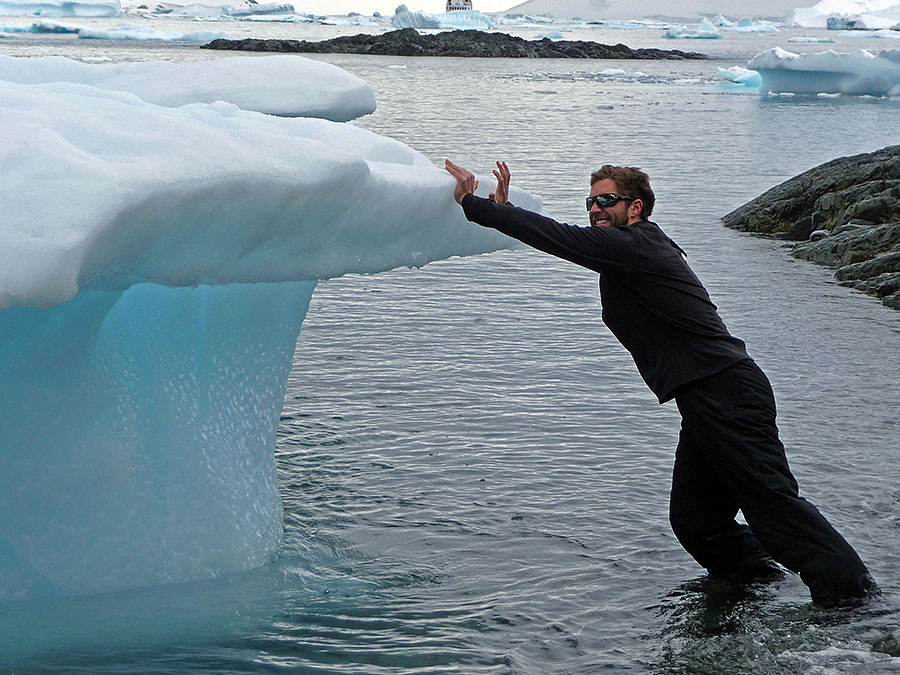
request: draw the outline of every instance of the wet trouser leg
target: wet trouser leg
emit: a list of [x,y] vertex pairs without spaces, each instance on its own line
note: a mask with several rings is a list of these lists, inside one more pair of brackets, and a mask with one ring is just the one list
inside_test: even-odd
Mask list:
[[[815,600],[827,605],[845,599],[864,597],[876,588],[858,554],[813,506],[798,495],[797,482],[791,474],[775,422],[775,402],[767,377],[752,360],[743,361],[718,374],[681,388],[675,396],[683,421],[674,470],[670,514],[673,529],[685,549],[714,575],[747,577],[747,571],[766,564],[766,554],[791,571],[798,572]],[[750,528],[741,526],[733,519],[739,508]]]

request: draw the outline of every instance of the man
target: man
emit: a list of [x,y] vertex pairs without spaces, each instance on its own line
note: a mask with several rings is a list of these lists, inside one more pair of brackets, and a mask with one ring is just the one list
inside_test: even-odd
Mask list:
[[[781,575],[773,560],[800,575],[815,603],[828,607],[859,602],[878,593],[878,588],[858,555],[812,504],[801,498],[778,435],[774,397],[768,379],[746,352],[744,343],[728,332],[707,292],[685,260],[684,252],[650,219],[655,200],[647,175],[637,168],[606,165],[592,175],[587,205],[591,228],[570,226],[507,204],[510,174],[506,163],[497,162],[495,191],[487,200],[473,194],[478,185],[473,174],[447,160],[445,169],[457,180],[454,195],[470,221],[494,228],[531,246],[598,272],[603,322],[631,354],[645,382],[662,403],[674,399],[683,418],[676,454],[670,502],[670,523],[680,543],[714,577],[743,581],[761,580]],[[740,509],[749,527],[734,520]]]

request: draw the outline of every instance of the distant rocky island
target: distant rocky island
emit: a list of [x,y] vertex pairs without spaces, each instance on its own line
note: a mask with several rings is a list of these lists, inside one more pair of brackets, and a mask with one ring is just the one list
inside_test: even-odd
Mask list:
[[707,59],[705,54],[676,50],[650,49],[632,49],[623,44],[608,45],[589,41],[556,41],[545,38],[538,40],[528,40],[502,33],[491,33],[475,30],[458,30],[433,34],[421,34],[411,27],[376,35],[359,34],[312,42],[300,40],[251,38],[238,40],[217,39],[201,47],[207,49],[291,53],[339,53],[402,56],[537,58],[617,59],[666,60]]
[[900,144],[874,152],[836,159],[805,172],[775,187],[723,217],[724,224],[731,228],[798,242],[792,247],[792,256],[837,268],[834,276],[841,283],[882,299],[885,306],[900,310]]

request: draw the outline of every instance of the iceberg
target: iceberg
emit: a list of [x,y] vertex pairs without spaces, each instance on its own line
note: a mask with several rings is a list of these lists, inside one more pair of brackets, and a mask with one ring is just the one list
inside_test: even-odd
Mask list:
[[80,39],[101,39],[178,41],[199,42],[206,43],[216,39],[228,39],[227,34],[209,31],[202,31],[185,34],[176,31],[160,30],[144,24],[126,22],[109,29],[103,29],[88,27],[78,27],[76,31]]
[[896,0],[822,0],[812,7],[798,8],[793,11],[790,21],[792,25],[810,28],[831,28],[841,30],[852,27],[863,29],[885,29],[900,24],[900,2]]
[[90,85],[98,88],[132,93],[145,101],[171,107],[200,102],[229,101],[244,109],[282,116],[321,117],[335,121],[347,121],[375,111],[374,93],[363,80],[336,66],[294,55],[278,55],[231,57],[204,62],[184,63],[149,62],[88,64],[60,57],[16,58],[0,55],[0,80],[25,84],[32,84],[63,81]]
[[761,78],[760,91],[764,93],[833,94],[884,96],[900,96],[900,50],[884,50],[877,54],[864,50],[842,53],[831,51],[802,54],[793,53],[777,47],[752,57],[746,67],[759,73]]
[[[282,515],[273,454],[285,387],[301,325],[317,281],[351,273],[370,273],[512,246],[504,235],[468,223],[452,196],[452,178],[411,147],[351,125],[321,119],[274,117],[221,101],[165,107],[129,93],[74,81],[21,83],[0,79],[0,160],[5,168],[0,183],[0,401],[0,600],[81,593],[208,578],[265,564],[277,550],[282,536]],[[540,209],[540,199],[516,188],[512,199],[527,208]],[[32,69],[47,79],[43,62]]]
[[709,19],[704,17],[695,28],[692,29],[685,25],[671,26],[667,28],[664,34],[665,38],[680,39],[720,39],[722,36],[718,29]]
[[393,28],[400,29],[406,28],[427,29],[454,29],[487,30],[494,28],[495,24],[492,19],[476,10],[460,10],[437,14],[431,14],[420,11],[410,11],[406,5],[401,5],[396,8],[391,24]]
[[738,66],[734,66],[729,68],[717,68],[717,78],[749,88],[758,88],[762,81],[759,72]]
[[120,0],[60,0],[56,2],[49,0],[43,2],[39,0],[0,0],[0,15],[13,16],[40,16],[57,17],[68,16],[91,17],[113,17],[122,15],[122,10]]
[[775,32],[779,32],[779,29],[772,23],[768,21],[756,21],[748,17],[741,19],[733,25],[725,27],[724,30],[736,32],[768,33]]

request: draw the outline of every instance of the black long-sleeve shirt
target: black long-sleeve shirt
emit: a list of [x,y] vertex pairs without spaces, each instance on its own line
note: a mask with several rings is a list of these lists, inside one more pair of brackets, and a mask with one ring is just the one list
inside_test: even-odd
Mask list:
[[643,379],[662,404],[671,399],[678,387],[720,372],[738,362],[749,358],[743,341],[730,335],[703,285],[684,259],[682,250],[654,223],[645,220],[627,226],[581,227],[567,225],[527,210],[466,194],[462,202],[466,217],[471,221],[497,230],[535,248],[598,272],[603,321],[632,356]]

